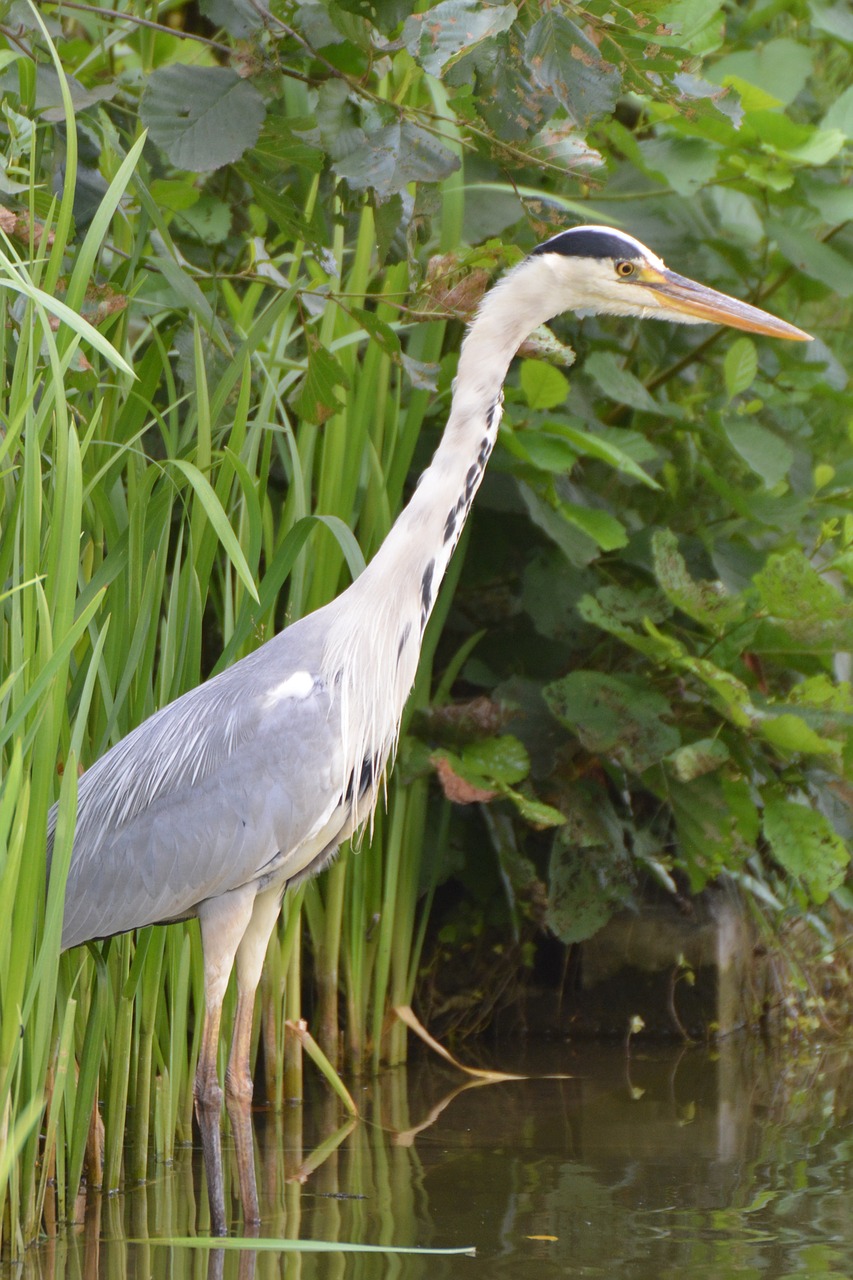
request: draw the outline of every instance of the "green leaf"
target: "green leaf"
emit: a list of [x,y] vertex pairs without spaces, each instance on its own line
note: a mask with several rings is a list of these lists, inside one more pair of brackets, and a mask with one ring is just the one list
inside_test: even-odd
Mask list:
[[525,42],[524,55],[533,79],[553,94],[579,125],[607,115],[613,110],[621,85],[621,76],[615,67],[603,60],[596,47],[573,21],[556,5],[532,26]]
[[704,738],[680,747],[667,758],[667,762],[672,768],[678,780],[685,783],[718,769],[730,759],[730,753],[724,742],[718,738]]
[[680,746],[680,735],[677,729],[665,723],[661,717],[672,714],[667,698],[649,688],[646,681],[632,677],[619,677],[592,671],[576,671],[544,687],[543,695],[550,710],[561,723],[574,731],[586,749],[595,755],[610,755],[633,772],[642,773]]
[[534,525],[547,535],[565,555],[570,564],[580,567],[587,565],[598,556],[598,549],[596,542],[575,524],[570,522],[562,511],[556,510],[527,484],[520,480],[519,491],[530,518]]
[[632,875],[622,827],[607,796],[592,792],[590,788],[575,787],[567,797],[569,816],[554,838],[551,850],[548,879],[547,925],[567,945],[590,937],[606,924],[615,911],[625,906],[631,897]]
[[217,27],[222,27],[231,35],[244,41],[264,26],[263,12],[249,0],[200,0],[200,11]]
[[640,150],[645,166],[678,194],[689,198],[712,180],[716,172],[720,150],[702,139],[673,137],[647,139],[640,144]]
[[669,778],[667,791],[679,839],[679,854],[689,875],[691,891],[696,892],[726,869],[736,869],[752,850],[757,829],[757,816],[749,785],[746,781],[727,782],[716,770],[685,783]]
[[679,48],[685,48],[697,53],[704,52],[709,27],[714,33],[713,48],[719,45],[718,33],[722,19],[719,11],[723,8],[723,0],[673,0],[656,12],[657,29],[649,28],[653,34],[651,39],[660,39],[663,44],[674,44]]
[[532,826],[539,829],[562,826],[566,821],[566,817],[561,811],[536,798],[530,796],[511,787],[504,787],[502,794],[511,801],[523,819]]
[[[633,433],[612,429],[608,436],[571,427],[562,422],[553,425],[563,439],[569,443],[577,454],[597,458],[652,489],[660,489],[660,485],[614,440],[618,438],[628,439]],[[656,457],[656,452],[652,446],[647,451],[652,457]]]
[[850,607],[845,605],[839,591],[814,568],[800,548],[793,547],[786,551],[770,555],[764,567],[754,576],[754,583],[759,592],[762,604],[772,616],[783,619],[798,620],[804,617],[819,620],[833,620],[840,616],[849,616]]
[[377,129],[368,135],[360,132],[353,148],[335,159],[333,169],[354,190],[373,189],[379,198],[385,199],[402,192],[413,182],[439,182],[459,168],[459,158],[431,132],[406,120]]
[[312,117],[284,119],[277,115],[267,115],[260,136],[247,161],[260,160],[273,171],[282,171],[294,168],[311,173],[322,173],[325,162],[325,154],[319,146],[313,145],[299,135],[302,130],[309,134],[314,130],[315,122]]
[[744,613],[744,602],[738,597],[729,597],[718,583],[694,580],[688,572],[686,563],[678,548],[678,539],[670,529],[656,531],[652,540],[655,577],[669,600],[690,617],[720,632],[741,619]]
[[824,130],[839,130],[844,133],[848,140],[853,140],[853,86],[849,86],[832,104],[823,119],[822,126]]
[[812,234],[799,229],[793,229],[778,219],[767,218],[767,232],[775,241],[778,247],[792,265],[812,278],[827,286],[833,293],[845,298],[853,296],[853,264],[830,245],[815,240]]
[[548,432],[528,429],[516,433],[507,439],[507,446],[511,451],[528,460],[540,471],[559,475],[570,474],[577,460],[577,451],[560,435],[555,435]]
[[7,289],[25,296],[66,325],[81,339],[86,341],[110,363],[128,375],[133,376],[133,369],[100,332],[79,314],[57,298],[36,287],[27,277],[18,278],[7,275],[0,279],[0,289]]
[[163,148],[172,163],[178,168],[199,172],[214,170],[237,160],[257,142],[266,112],[264,101],[251,83],[227,67],[191,67],[177,64],[155,70],[149,80],[140,105],[140,116],[154,142]]
[[788,474],[794,460],[793,451],[778,435],[750,418],[725,418],[724,425],[726,435],[734,449],[747,464],[762,480],[769,490],[773,488]]
[[[45,119],[58,122],[64,119],[64,108],[60,78],[54,66],[42,64],[37,66],[37,82],[36,107]],[[115,81],[90,89],[85,86],[69,72],[65,72],[64,77],[75,111],[80,112],[103,101],[108,101],[116,94],[118,86]]]
[[841,754],[843,742],[823,737],[814,731],[801,716],[787,712],[760,720],[758,725],[761,735],[774,746],[786,754]]
[[349,389],[349,381],[339,361],[324,347],[315,333],[306,329],[305,336],[308,350],[306,371],[296,390],[290,395],[288,402],[301,419],[320,425],[344,406],[337,394],[337,388]]
[[788,874],[801,881],[816,904],[824,902],[832,891],[842,883],[850,855],[843,840],[832,828],[823,815],[804,805],[785,799],[772,799],[765,804],[763,829],[775,859]]
[[403,43],[411,55],[429,75],[438,77],[450,62],[485,39],[509,30],[518,15],[515,4],[482,5],[481,0],[442,0],[422,13],[412,15],[406,20],[401,37]]
[[746,730],[751,727],[755,713],[748,687],[731,672],[720,667],[708,659],[694,656],[683,652],[680,656],[673,658],[674,663],[693,675],[715,693],[720,700],[725,714],[738,728]]
[[157,269],[167,283],[179,307],[185,307],[194,315],[199,322],[203,332],[211,332],[215,334],[221,345],[227,349],[227,340],[221,323],[204,293],[188,271],[183,269],[175,259],[168,257],[152,257],[148,262]]
[[385,353],[394,357],[399,357],[401,349],[400,339],[390,324],[380,319],[375,312],[354,306],[349,306],[348,310],[370,338],[378,344]]
[[481,740],[465,747],[462,754],[462,760],[467,770],[475,771],[483,779],[507,785],[520,782],[528,775],[530,768],[530,761],[526,748],[514,735],[502,735]]
[[221,245],[227,238],[231,230],[232,210],[224,201],[208,196],[202,196],[198,201],[182,212],[176,220],[176,225],[195,239],[207,245]]
[[[164,1237],[150,1243],[169,1248],[208,1250],[239,1250],[251,1253],[337,1253],[399,1255],[446,1256],[462,1255],[475,1256],[474,1246],[442,1248],[426,1246],[399,1246],[391,1244],[369,1244],[347,1241],[270,1237],[197,1237]],[[317,1054],[329,1063],[312,1039],[313,1057]],[[335,1068],[330,1067],[325,1073],[330,1082]]]
[[711,80],[719,84],[739,80],[762,90],[780,105],[790,104],[803,89],[812,71],[813,55],[806,43],[784,37],[764,42],[754,48],[735,51],[722,57],[706,72]]
[[849,45],[853,45],[853,16],[847,3],[843,2],[830,5],[823,5],[819,3],[810,4],[809,9],[811,21],[815,28],[825,32],[830,36]]
[[616,517],[603,510],[564,501],[560,503],[559,510],[568,522],[575,525],[595,541],[602,550],[611,551],[619,549],[627,545],[628,537],[624,526]]
[[161,210],[173,212],[185,211],[193,206],[200,198],[200,192],[194,182],[186,178],[154,179],[149,186],[149,191],[152,198]]
[[586,359],[584,369],[596,382],[601,390],[609,399],[641,411],[657,414],[667,414],[669,410],[660,406],[635,375],[621,366],[617,357],[612,351],[596,351]]
[[530,409],[550,409],[564,403],[569,394],[569,383],[564,374],[558,369],[543,361],[525,360],[521,363],[520,382]]
[[839,130],[823,130],[807,125],[800,124],[774,110],[749,111],[745,122],[757,134],[765,148],[775,151],[778,155],[799,164],[821,166],[835,157],[845,144],[845,134]]
[[723,366],[724,380],[729,401],[748,389],[754,381],[758,368],[758,359],[756,347],[752,340],[745,336],[736,339],[727,350]]

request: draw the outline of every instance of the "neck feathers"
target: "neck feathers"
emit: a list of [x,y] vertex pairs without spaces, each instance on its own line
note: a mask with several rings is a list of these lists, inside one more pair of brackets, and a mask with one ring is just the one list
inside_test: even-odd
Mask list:
[[541,301],[554,289],[546,259],[528,258],[487,293],[463,343],[448,423],[431,463],[422,474],[414,494],[364,573],[329,608],[330,624],[323,664],[323,675],[340,690],[346,776],[359,775],[366,760],[377,759],[376,784],[358,820],[365,818],[375,803],[379,777],[396,745],[404,704],[415,678],[423,633],[452,554],[460,536],[496,439],[501,413],[503,384],[510,362],[525,337],[557,311]]

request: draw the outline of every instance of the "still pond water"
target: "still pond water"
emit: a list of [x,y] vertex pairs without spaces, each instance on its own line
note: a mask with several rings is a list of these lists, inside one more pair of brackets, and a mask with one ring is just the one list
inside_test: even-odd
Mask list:
[[[571,1073],[571,1079],[540,1079],[472,1087],[432,1060],[384,1075],[357,1095],[366,1117],[358,1124],[344,1124],[335,1103],[321,1095],[279,1116],[259,1112],[255,1120],[263,1236],[434,1248],[476,1246],[476,1257],[201,1250],[156,1243],[164,1238],[204,1234],[208,1217],[197,1153],[186,1151],[174,1167],[153,1169],[150,1183],[107,1200],[92,1197],[84,1224],[31,1251],[14,1275],[22,1280],[161,1280],[298,1277],[302,1280],[483,1280],[548,1280],[552,1277],[618,1277],[622,1280],[853,1278],[853,1055],[836,1047],[795,1057],[732,1038],[717,1049],[634,1049],[628,1058],[623,1046],[546,1046],[494,1065],[535,1074]],[[241,1234],[235,1195],[233,1233]]]

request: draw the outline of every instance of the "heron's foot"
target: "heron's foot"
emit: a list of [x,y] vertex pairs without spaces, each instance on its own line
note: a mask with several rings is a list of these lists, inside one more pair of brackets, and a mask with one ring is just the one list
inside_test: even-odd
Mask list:
[[218,1101],[216,1094],[209,1089],[206,1095],[199,1090],[197,1079],[195,1093],[195,1110],[201,1136],[205,1170],[207,1181],[211,1235],[226,1236],[228,1228],[225,1211],[224,1183],[222,1165],[220,1125],[221,1121],[221,1091],[217,1083]]
[[226,1078],[226,1103],[233,1137],[239,1181],[241,1206],[246,1227],[256,1226],[261,1220],[254,1159],[254,1138],[251,1105],[252,1086],[251,1077],[248,1077],[248,1089],[244,1078],[242,1096],[233,1094]]

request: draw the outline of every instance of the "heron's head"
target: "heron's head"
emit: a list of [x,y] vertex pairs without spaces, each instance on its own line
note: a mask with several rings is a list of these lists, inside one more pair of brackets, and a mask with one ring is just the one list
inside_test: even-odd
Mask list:
[[572,310],[621,315],[636,315],[679,323],[714,323],[780,338],[810,341],[807,333],[755,307],[670,271],[658,257],[636,239],[616,229],[598,226],[580,226],[558,233],[533,251],[533,257],[548,258],[556,285],[565,287],[567,304]]

